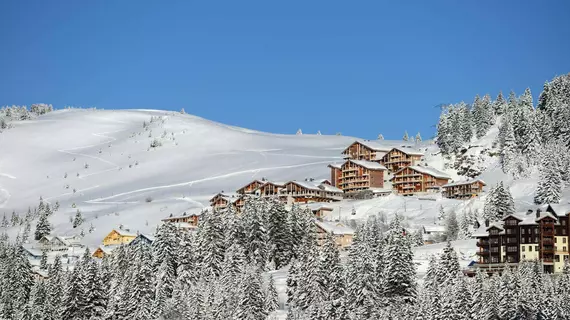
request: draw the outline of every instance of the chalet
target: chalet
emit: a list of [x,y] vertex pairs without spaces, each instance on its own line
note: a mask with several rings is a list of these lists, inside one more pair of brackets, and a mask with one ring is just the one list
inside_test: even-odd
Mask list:
[[266,182],[268,182],[264,179],[257,179],[250,182],[246,185],[236,190],[237,193],[242,195],[247,194],[252,194],[262,185]]
[[104,246],[99,246],[93,253],[92,255],[93,257],[102,259],[103,258],[107,255],[111,254],[119,245],[102,245]]
[[219,209],[223,209],[229,207],[227,206],[232,206],[237,212],[241,212],[241,210],[245,204],[245,195],[237,193],[233,194],[229,193],[217,193],[214,197],[210,199],[210,205],[213,209],[215,211]]
[[165,222],[176,223],[187,223],[195,227],[199,226],[198,225],[200,213],[188,213],[184,212],[182,215],[178,216],[172,216],[162,219],[161,221]]
[[129,243],[129,246],[134,246],[140,243],[141,243],[146,246],[150,247],[154,241],[155,239],[155,237],[151,235],[141,233],[134,239]]
[[347,193],[356,192],[373,188],[383,188],[384,184],[384,173],[386,169],[384,166],[378,163],[364,160],[356,160],[348,159],[341,167],[342,174],[339,187],[342,190]]
[[43,252],[41,250],[33,248],[26,246],[22,246],[23,252],[29,260],[40,260],[42,256]]
[[342,180],[342,164],[329,164],[328,167],[329,167],[331,171],[330,176],[331,185],[337,187],[339,187]]
[[137,237],[137,234],[129,232],[124,230],[118,229],[114,229],[103,239],[103,243],[105,246],[114,245],[127,244],[129,243]]
[[442,186],[443,192],[443,196],[447,198],[456,199],[468,199],[476,197],[483,191],[483,187],[486,186],[485,181],[479,179],[471,180],[448,183]]
[[451,178],[445,173],[430,167],[422,166],[409,166],[396,171],[391,179],[393,187],[398,194],[405,195],[411,195],[419,193],[432,192],[438,192],[442,186],[448,183]]
[[368,141],[355,141],[342,152],[346,159],[360,160],[373,161],[380,162],[382,158],[391,148],[380,144],[376,142]]
[[311,210],[315,217],[319,219],[323,218],[324,216],[333,211],[333,208],[329,206],[325,203],[310,203],[306,205],[307,208]]
[[324,221],[315,220],[315,222],[317,233],[317,241],[319,245],[322,245],[327,235],[328,234],[332,234],[335,239],[335,241],[339,248],[344,249],[348,248],[352,243],[354,234],[354,230],[346,226],[342,223],[338,222]]
[[531,209],[527,213],[507,215],[500,223],[488,224],[472,235],[477,241],[479,261],[475,266],[490,273],[500,271],[506,266],[515,266],[520,262],[526,260],[540,260],[545,272],[554,273],[562,272],[564,261],[570,257],[568,236],[570,232],[570,227],[568,215],[570,211],[570,205],[549,205],[536,210],[535,214]]
[[395,147],[389,151],[382,157],[381,162],[390,172],[396,172],[402,168],[419,164],[424,154],[420,152],[414,151],[407,148],[403,148]]
[[424,243],[425,244],[432,244],[436,242],[438,240],[442,239],[445,234],[446,234],[446,230],[445,226],[435,225],[424,225],[422,228],[422,235]]
[[41,250],[52,251],[66,251],[72,247],[77,247],[79,248],[84,246],[81,243],[81,238],[78,236],[54,236],[46,235],[41,238],[38,242],[38,244]]
[[280,194],[282,199],[285,199],[287,203],[298,203],[321,202],[341,201],[342,197],[343,191],[333,186],[326,184],[318,184],[312,181],[288,181],[285,185]]
[[285,182],[278,182],[266,181],[266,182],[258,187],[255,191],[255,195],[262,197],[270,197],[277,196],[279,195],[281,190],[285,187]]

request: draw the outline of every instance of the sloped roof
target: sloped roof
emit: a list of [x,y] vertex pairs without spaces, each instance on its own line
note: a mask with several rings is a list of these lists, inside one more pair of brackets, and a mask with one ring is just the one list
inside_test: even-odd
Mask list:
[[376,142],[370,141],[358,140],[350,144],[344,151],[343,149],[343,153],[348,150],[351,146],[357,143],[358,143],[374,151],[380,151],[387,152],[392,148],[388,146]]
[[414,155],[423,156],[424,154],[424,153],[417,151],[409,150],[405,148],[395,147],[390,150],[390,151],[395,150],[397,150],[403,153],[410,155]]
[[98,247],[98,248],[106,254],[112,253],[119,245],[102,245]]
[[305,205],[303,206],[305,206],[311,210],[313,211],[322,210],[327,210],[331,211],[334,209],[331,207],[327,205],[329,204],[325,203],[309,203]]
[[424,225],[423,228],[425,231],[426,232],[445,232],[446,230],[445,226],[437,225]]
[[479,179],[469,179],[471,180],[467,180],[461,181],[453,182],[443,185],[443,187],[451,187],[455,186],[472,184],[476,182],[480,182],[484,185],[486,185],[486,184],[483,180]]
[[483,226],[482,226],[476,230],[476,231],[470,236],[474,238],[481,237],[488,237],[489,235],[489,233],[487,231],[487,227]]
[[557,217],[555,217],[552,213],[548,212],[541,212],[540,217],[536,218],[535,222],[536,221],[539,221],[547,217],[555,220],[558,221]]
[[340,189],[336,187],[326,184],[320,184],[318,187],[323,190],[327,192],[332,192],[341,193],[344,192]]
[[502,223],[498,222],[494,222],[496,223],[492,223],[484,230],[488,230],[492,228],[497,228],[501,230],[504,230],[503,227]]
[[547,206],[550,206],[555,213],[556,215],[560,216],[567,215],[569,212],[570,214],[570,204],[550,204]]
[[338,164],[334,163],[336,164],[329,164],[328,167],[331,167],[337,169],[341,169],[342,165],[343,164]]
[[119,229],[113,229],[113,231],[117,232],[119,235],[124,236],[131,236],[136,237],[137,235],[138,234],[134,233]]
[[510,214],[506,216],[502,219],[503,221],[510,217],[512,217],[520,221],[523,221],[524,219],[524,217],[522,217],[516,214]]
[[283,187],[286,183],[287,182],[279,181],[265,181],[262,186],[269,185],[274,185],[279,187]]
[[265,181],[260,179],[256,179],[252,181],[251,181],[245,185],[237,189],[238,191],[241,190],[254,183],[264,184],[264,183],[268,181]]
[[404,167],[400,169],[394,173],[394,176],[407,168],[409,168],[415,171],[433,176],[437,178],[447,179],[451,179],[451,177],[447,174],[431,167],[422,166],[414,165],[415,166]]
[[298,185],[304,188],[317,191],[321,191],[317,184],[314,183],[309,181],[298,181],[295,180],[287,182],[287,184],[289,183],[293,183]]
[[386,170],[388,169],[384,166],[376,162],[369,161],[363,160],[355,160],[351,159],[347,161],[354,163],[359,166],[361,166],[367,169],[372,170]]
[[211,202],[215,200],[218,197],[234,197],[241,196],[241,194],[235,193],[220,192],[220,193],[215,194],[209,201]]
[[323,221],[315,220],[315,224],[326,232],[328,233],[332,233],[336,235],[353,235],[355,231],[351,228],[339,222],[327,222]]

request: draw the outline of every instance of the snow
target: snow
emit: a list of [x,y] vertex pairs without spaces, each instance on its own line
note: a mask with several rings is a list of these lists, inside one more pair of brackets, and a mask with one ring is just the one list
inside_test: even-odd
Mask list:
[[480,179],[469,179],[471,180],[460,181],[449,183],[442,186],[445,187],[450,187],[464,185],[471,184],[475,182],[480,182],[484,185],[486,185],[484,181]]
[[354,234],[354,230],[352,228],[348,227],[343,224],[339,222],[330,222],[315,220],[315,224],[319,227],[326,231],[328,233],[332,233],[336,235],[352,235]]
[[363,167],[367,169],[374,170],[386,170],[388,169],[384,166],[376,162],[367,161],[363,160],[348,160],[351,162],[355,164]]

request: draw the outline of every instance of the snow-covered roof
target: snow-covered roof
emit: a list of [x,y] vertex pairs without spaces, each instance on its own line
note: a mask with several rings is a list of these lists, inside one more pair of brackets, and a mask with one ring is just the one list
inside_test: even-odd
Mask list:
[[483,226],[482,226],[476,230],[472,235],[473,238],[482,237],[488,237],[489,235],[487,231],[487,227]]
[[32,256],[37,257],[41,257],[42,255],[42,251],[40,250],[25,246],[22,246],[22,247],[26,252]]
[[279,181],[267,181],[261,186],[270,185],[274,185],[280,187],[284,186],[286,183],[287,182]]
[[345,151],[349,148],[356,143],[358,143],[374,151],[380,151],[387,152],[392,148],[387,146],[376,142],[370,141],[358,140],[354,142],[348,147],[343,151]]
[[537,222],[547,217],[555,220],[558,221],[557,217],[555,217],[552,213],[548,212],[541,212],[540,215],[540,217],[536,218],[536,220]]
[[196,216],[200,216],[202,213],[202,211],[197,211],[199,212],[193,212],[189,213],[185,212],[181,215],[179,216],[173,216],[165,218],[162,219],[162,221],[176,220],[179,219],[192,217]]
[[341,192],[344,192],[340,189],[336,187],[326,184],[320,184],[318,187],[323,190],[327,192],[343,193]]
[[404,148],[396,147],[395,147],[391,149],[394,150],[396,150],[409,155],[415,155],[422,156],[425,154],[423,153],[418,151],[408,150]]
[[369,161],[363,160],[355,160],[351,159],[347,161],[349,161],[355,164],[363,167],[370,170],[386,170],[388,169],[384,166],[376,162]]
[[173,224],[176,228],[185,229],[193,229],[197,227],[189,223],[185,222],[177,222]]
[[389,193],[393,193],[393,191],[392,189],[380,188],[369,188],[369,190],[370,190],[375,194]]
[[292,181],[287,182],[289,183],[293,183],[298,185],[304,188],[317,191],[321,191],[321,190],[318,185],[312,182],[308,181],[298,181],[294,180]]
[[331,211],[334,209],[331,207],[327,205],[329,204],[325,203],[309,203],[305,205],[308,208],[313,211],[322,210],[326,210]]
[[548,206],[554,211],[556,215],[560,216],[567,215],[569,212],[570,214],[570,204],[549,204]]
[[109,254],[113,252],[116,248],[120,246],[121,245],[102,245],[98,247],[98,248],[106,254]]
[[501,222],[496,222],[492,223],[485,229],[488,230],[492,228],[497,228],[501,230],[503,230],[503,226]]
[[453,182],[443,185],[443,187],[450,187],[464,185],[472,184],[476,182],[480,182],[484,185],[486,185],[486,184],[483,180],[479,179],[469,179],[471,180],[467,180],[461,181]]
[[236,193],[219,192],[221,193],[218,193],[211,198],[210,197],[210,202],[214,201],[216,198],[220,197],[224,198],[239,197],[243,195]]
[[522,221],[518,223],[520,224],[518,225],[537,225],[536,219],[534,214],[530,215],[525,215]]
[[341,164],[336,164],[336,163],[334,164],[329,164],[328,167],[332,167],[333,168],[338,169],[340,170],[342,166],[342,162]]
[[237,189],[238,191],[244,189],[250,185],[256,183],[263,184],[268,181],[265,180],[256,179],[252,181],[241,187]]
[[138,234],[127,231],[119,229],[113,229],[113,231],[117,232],[119,235],[124,236],[129,236],[136,237],[137,235]]
[[315,220],[315,224],[326,232],[328,233],[332,233],[336,235],[352,235],[354,234],[354,230],[352,228],[348,227],[343,224],[339,222],[327,222],[323,221]]
[[423,228],[425,232],[429,232],[444,233],[446,230],[445,226],[437,225],[424,225]]
[[510,214],[506,216],[501,220],[506,220],[506,219],[511,217],[523,222],[524,218],[519,216],[520,215],[514,214]]
[[[426,174],[433,176],[437,178],[447,179],[451,179],[451,178],[448,174],[431,167],[421,166],[416,165],[407,167],[418,172]],[[405,169],[405,167],[399,170],[397,171],[399,172]]]

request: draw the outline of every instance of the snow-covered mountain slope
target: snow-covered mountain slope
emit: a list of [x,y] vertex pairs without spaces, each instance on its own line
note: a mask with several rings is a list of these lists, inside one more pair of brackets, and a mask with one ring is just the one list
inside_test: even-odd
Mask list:
[[[142,232],[151,232],[161,218],[207,206],[209,197],[222,190],[232,191],[255,178],[285,180],[328,177],[327,164],[341,160],[340,152],[355,139],[350,137],[317,135],[276,135],[223,125],[194,116],[171,112],[144,110],[115,111],[93,110],[62,110],[47,114],[30,121],[14,122],[14,127],[0,134],[0,214],[4,211],[9,218],[13,209],[23,216],[28,207],[37,205],[40,197],[53,204],[58,200],[62,209],[49,219],[55,228],[54,233],[78,233],[79,229],[73,229],[68,219],[76,213],[73,203],[82,212],[86,220],[82,227],[86,232],[85,243],[98,244],[107,232],[121,224]],[[163,145],[156,148],[149,147],[156,137]],[[96,227],[95,233],[87,234],[91,222]],[[148,125],[147,129],[142,128],[145,121]]]

